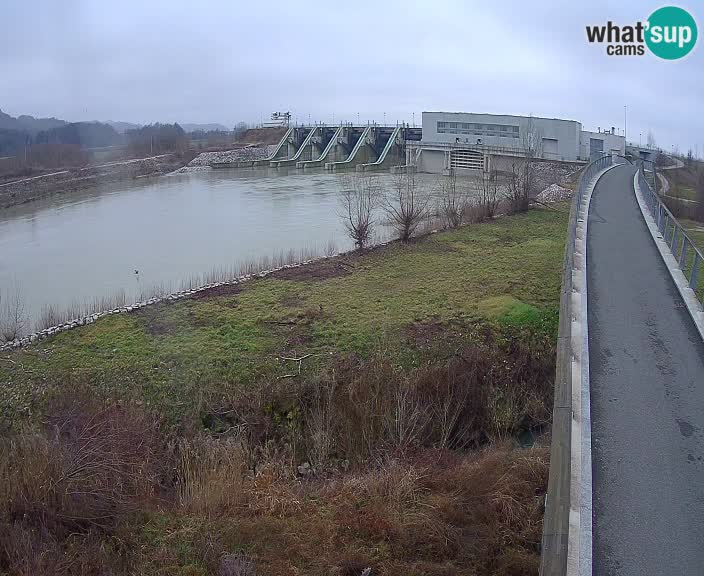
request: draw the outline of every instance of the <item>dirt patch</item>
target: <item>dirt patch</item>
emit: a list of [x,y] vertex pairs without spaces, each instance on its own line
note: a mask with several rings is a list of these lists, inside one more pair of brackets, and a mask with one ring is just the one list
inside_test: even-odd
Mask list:
[[236,141],[240,144],[265,144],[270,145],[278,143],[286,132],[288,130],[284,127],[266,127],[264,128],[255,128],[246,130]]
[[168,303],[161,303],[151,306],[147,306],[133,313],[142,320],[146,332],[151,336],[159,336],[167,334],[174,331],[174,324],[168,320],[165,313],[165,309],[172,304]]
[[305,302],[305,299],[299,295],[295,294],[287,294],[282,297],[280,301],[281,305],[290,308],[302,308]]
[[439,347],[452,347],[451,344],[460,342],[464,339],[476,337],[474,326],[460,320],[442,321],[436,317],[420,322],[415,322],[407,326],[404,331],[405,338],[410,345],[419,350],[425,350],[436,349]]
[[350,264],[341,260],[331,259],[311,263],[307,265],[291,268],[281,270],[273,273],[271,277],[278,279],[298,281],[321,281],[333,278],[350,275],[354,267]]
[[202,290],[190,296],[191,299],[200,300],[212,297],[221,296],[229,296],[239,294],[242,289],[240,284],[232,284],[228,285],[224,285]]
[[307,327],[303,329],[292,327],[286,339],[285,352],[288,353],[292,351],[301,353],[310,347],[313,339],[309,328]]

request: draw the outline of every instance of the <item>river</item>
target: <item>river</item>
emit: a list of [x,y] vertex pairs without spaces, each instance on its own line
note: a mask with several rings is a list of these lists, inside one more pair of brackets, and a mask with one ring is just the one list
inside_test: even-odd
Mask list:
[[[184,281],[217,269],[228,269],[237,263],[285,252],[307,250],[325,254],[331,244],[338,250],[350,249],[339,214],[339,179],[335,174],[272,170],[205,170],[109,185],[87,191],[57,195],[0,211],[0,292],[6,304],[18,292],[27,321],[26,329],[33,328],[49,307],[57,311],[78,310],[97,300],[118,295],[128,303],[158,291],[174,291],[182,288]],[[418,175],[424,186],[437,186],[437,176]],[[387,187],[392,176],[383,173],[380,178]]]

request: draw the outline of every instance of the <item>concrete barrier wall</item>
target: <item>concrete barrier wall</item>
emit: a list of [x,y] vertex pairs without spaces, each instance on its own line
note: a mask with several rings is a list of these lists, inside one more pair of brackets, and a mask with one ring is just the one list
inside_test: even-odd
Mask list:
[[556,374],[555,378],[550,469],[543,526],[540,576],[565,576],[567,567],[567,555],[569,527],[571,454],[572,392],[571,355],[571,317],[572,274],[574,257],[573,249],[576,233],[578,202],[578,195],[574,194],[571,206],[563,266],[556,359]]
[[582,173],[572,201],[563,268],[556,363],[550,468],[544,515],[540,572],[541,576],[580,576],[591,573],[591,436],[590,432],[588,331],[587,318],[586,251],[589,208],[592,193],[600,177],[613,166],[609,155],[589,164]]

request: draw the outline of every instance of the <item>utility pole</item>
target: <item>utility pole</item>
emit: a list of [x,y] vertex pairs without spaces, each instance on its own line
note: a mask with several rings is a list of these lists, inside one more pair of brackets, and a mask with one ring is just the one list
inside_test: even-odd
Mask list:
[[627,105],[624,105],[624,141],[627,142]]

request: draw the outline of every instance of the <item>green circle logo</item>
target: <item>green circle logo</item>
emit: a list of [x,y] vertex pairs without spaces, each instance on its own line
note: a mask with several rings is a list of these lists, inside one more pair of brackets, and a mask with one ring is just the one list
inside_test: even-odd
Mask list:
[[698,32],[695,20],[687,11],[679,7],[667,6],[659,9],[652,13],[645,24],[645,42],[652,53],[661,58],[671,60],[682,58],[690,52],[696,44]]

